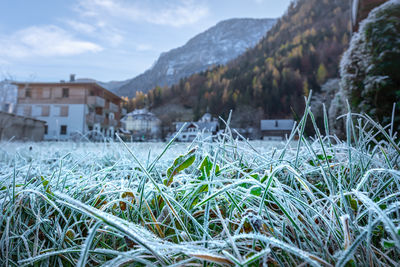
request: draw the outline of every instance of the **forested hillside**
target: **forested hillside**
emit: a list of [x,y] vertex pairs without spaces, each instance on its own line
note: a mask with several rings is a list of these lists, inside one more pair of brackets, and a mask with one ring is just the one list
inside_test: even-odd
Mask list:
[[255,48],[250,50],[235,60],[224,66],[219,66],[204,72],[183,79],[176,86],[152,89],[147,95],[139,92],[128,104],[128,109],[138,108],[146,105],[153,108],[159,107],[171,102],[179,103],[185,107],[192,108],[194,120],[207,110],[216,115],[226,116],[230,110],[243,106],[249,106],[263,112],[266,117],[287,117],[302,113],[304,106],[303,96],[308,94],[310,89],[316,91],[330,78],[339,76],[339,64],[341,56],[348,46],[350,35],[350,8],[348,0],[299,0],[291,4],[286,13],[268,33]]

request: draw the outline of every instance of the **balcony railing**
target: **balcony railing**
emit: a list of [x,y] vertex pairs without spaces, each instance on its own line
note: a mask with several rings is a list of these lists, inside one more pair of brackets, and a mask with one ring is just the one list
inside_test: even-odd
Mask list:
[[110,126],[117,127],[118,125],[118,121],[114,119],[112,119],[106,118],[104,123],[108,126]]
[[110,102],[109,106],[109,110],[112,112],[116,113],[119,112],[119,106],[115,104]]
[[105,106],[105,100],[102,98],[98,96],[88,96],[87,103],[89,105],[93,105],[95,107],[100,107],[104,108]]
[[89,113],[86,117],[87,123],[90,124],[98,123],[103,124],[105,120],[105,116],[104,115],[100,115],[93,113]]

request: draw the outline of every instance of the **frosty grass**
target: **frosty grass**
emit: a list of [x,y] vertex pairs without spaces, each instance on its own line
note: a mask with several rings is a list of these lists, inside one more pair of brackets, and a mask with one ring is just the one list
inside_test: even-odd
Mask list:
[[[236,141],[228,128],[218,142],[204,141],[200,135],[192,144],[165,143],[147,143],[125,144],[117,141],[112,143],[2,143],[0,149],[0,266],[7,266],[115,266],[176,265],[197,266],[224,265],[253,266],[267,265],[276,266],[368,266],[398,266],[400,257],[400,200],[399,143],[389,127],[384,128],[367,117],[350,113],[342,119],[347,120],[347,140],[342,141],[330,135],[326,123],[323,137],[317,127],[315,139],[303,136],[305,122],[313,124],[313,115],[307,112],[287,142],[276,143]],[[292,141],[295,133],[301,137],[299,142]]]

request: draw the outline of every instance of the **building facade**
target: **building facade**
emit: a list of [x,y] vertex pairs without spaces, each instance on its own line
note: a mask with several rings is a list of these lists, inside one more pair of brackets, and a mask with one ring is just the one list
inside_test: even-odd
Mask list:
[[32,117],[46,122],[45,134],[44,140],[66,140],[84,135],[91,134],[100,138],[106,137],[113,138],[115,132],[118,128],[121,114],[121,110],[120,106],[122,99],[94,82],[77,82],[72,79],[68,82],[50,83],[15,83],[18,87],[18,95],[16,113],[23,116]]
[[154,114],[150,112],[146,109],[137,109],[124,116],[121,120],[121,122],[124,130],[129,131],[134,139],[143,140],[153,139],[157,139],[161,138],[161,120],[157,118]]

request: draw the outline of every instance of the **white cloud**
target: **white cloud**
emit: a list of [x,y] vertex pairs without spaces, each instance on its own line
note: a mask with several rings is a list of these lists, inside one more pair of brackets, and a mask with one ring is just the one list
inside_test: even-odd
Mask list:
[[67,20],[61,20],[65,24],[72,30],[80,34],[93,38],[100,40],[102,43],[106,43],[114,47],[118,46],[124,40],[122,32],[116,28],[111,25],[107,23],[103,20],[99,19],[90,24],[79,20],[73,20],[69,19]]
[[0,36],[0,56],[8,58],[24,58],[34,56],[41,56],[45,57],[56,56],[67,56],[80,54],[88,52],[98,52],[102,50],[102,47],[94,43],[86,41],[79,40],[61,28],[53,25],[49,25],[47,26],[32,26],[19,31],[9,36]]
[[84,17],[102,19],[112,16],[115,19],[128,20],[132,21],[145,22],[160,25],[165,25],[177,27],[195,23],[207,15],[209,11],[207,7],[199,4],[192,0],[180,0],[174,3],[169,2],[159,3],[158,2],[157,7],[153,4],[153,6],[148,4],[146,6],[147,1],[137,2],[132,2],[117,0],[81,0],[75,9]]
[[86,33],[93,33],[96,29],[96,27],[92,25],[85,23],[73,20],[67,20],[66,22],[70,27],[79,32]]

